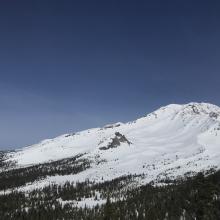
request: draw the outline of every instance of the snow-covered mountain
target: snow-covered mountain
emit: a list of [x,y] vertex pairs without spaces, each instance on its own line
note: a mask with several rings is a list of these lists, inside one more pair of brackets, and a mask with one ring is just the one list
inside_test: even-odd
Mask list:
[[128,123],[118,123],[106,126],[102,128],[96,128],[87,130],[73,134],[66,134],[53,139],[45,140],[38,144],[26,147],[8,154],[5,162],[16,162],[12,169],[42,164],[76,156],[81,159],[85,159],[90,162],[90,166],[81,172],[75,174],[59,175],[52,175],[25,186],[27,188],[45,186],[52,182],[60,184],[69,181],[84,181],[88,179],[91,181],[100,182],[131,174],[136,176],[137,184],[144,184],[153,181],[159,181],[168,177],[172,179],[176,178],[185,174],[193,174],[196,172],[208,170],[212,168],[216,169],[220,168],[220,107],[206,103],[190,103],[183,105],[172,104],[161,108],[149,114],[144,117]]

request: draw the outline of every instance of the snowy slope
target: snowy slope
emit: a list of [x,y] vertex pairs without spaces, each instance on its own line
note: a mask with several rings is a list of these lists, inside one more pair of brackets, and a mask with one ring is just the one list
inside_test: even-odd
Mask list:
[[220,107],[206,103],[190,103],[185,105],[178,105],[174,104],[163,107],[148,115],[135,121],[124,124],[118,123],[100,128],[91,129],[73,134],[68,134],[60,136],[54,139],[46,140],[38,144],[20,149],[20,150],[10,154],[10,160],[17,162],[17,167],[28,166],[35,164],[47,162],[75,156],[82,153],[84,158],[88,158],[93,161],[90,168],[76,175],[56,176],[51,176],[37,183],[38,186],[43,186],[52,182],[63,183],[68,180],[71,181],[83,181],[86,179],[97,181],[103,181],[130,174],[143,175],[137,178],[139,184],[150,182],[150,181],[166,177],[175,178],[188,172],[198,172],[202,170],[207,170],[213,167],[220,168]]

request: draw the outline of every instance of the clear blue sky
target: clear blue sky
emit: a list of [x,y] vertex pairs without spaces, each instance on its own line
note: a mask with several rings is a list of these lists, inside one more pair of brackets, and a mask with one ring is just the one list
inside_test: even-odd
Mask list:
[[187,0],[183,1],[157,0],[147,1],[135,0],[87,0],[74,1],[70,0],[37,0],[1,0],[0,5],[0,149],[15,148],[35,143],[43,139],[66,133],[119,121],[124,122],[135,119],[163,105],[171,103],[185,103],[193,101],[202,101],[220,105],[220,2],[216,0],[204,1]]

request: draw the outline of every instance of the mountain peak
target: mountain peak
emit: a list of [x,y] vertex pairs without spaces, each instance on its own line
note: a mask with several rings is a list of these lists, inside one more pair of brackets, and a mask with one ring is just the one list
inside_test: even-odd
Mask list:
[[[187,104],[172,104],[162,107],[142,118],[130,123],[119,123],[107,125],[102,128],[91,129],[73,134],[61,136],[55,139],[47,140],[35,145],[8,154],[8,162],[15,164],[15,167],[24,167],[56,161],[68,158],[74,158],[79,156],[82,160],[87,159],[90,164],[86,171],[79,174],[56,177],[51,176],[42,181],[46,184],[55,181],[63,181],[63,178],[68,181],[83,181],[88,178],[96,182],[105,181],[117,178],[124,175],[133,174],[144,175],[141,181],[146,183],[158,179],[168,177],[173,178],[184,175],[187,172],[199,172],[202,170],[207,170],[213,167],[220,167],[220,151],[219,147],[220,141],[220,124],[219,119],[220,111],[220,107],[207,103],[200,103],[192,102]],[[34,182],[32,186],[36,187]]]
[[173,114],[172,113],[178,114],[176,113],[189,114],[195,114],[216,115],[220,115],[220,107],[217,106],[209,103],[201,102],[202,103],[196,102],[189,102],[191,103],[183,104],[170,104],[166,106],[162,107],[155,111],[155,113],[165,113],[165,112],[169,114],[169,113]]
[[220,108],[218,106],[208,103],[200,103],[193,102],[183,105],[182,110],[185,113],[196,114],[205,115],[214,116],[212,115],[218,116],[220,113]]

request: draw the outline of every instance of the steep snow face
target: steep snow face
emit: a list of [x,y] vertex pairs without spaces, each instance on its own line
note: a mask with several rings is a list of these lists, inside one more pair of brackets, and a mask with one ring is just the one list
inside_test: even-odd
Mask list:
[[206,103],[190,103],[185,105],[178,105],[174,104],[163,107],[146,116],[135,121],[124,124],[118,123],[100,128],[91,129],[76,133],[63,135],[54,139],[42,141],[41,143],[27,147],[10,154],[10,160],[17,161],[18,167],[31,165],[74,156],[80,154],[84,154],[82,157],[88,158],[93,161],[90,168],[76,175],[60,176],[52,176],[38,183],[40,186],[51,182],[61,183],[67,181],[83,181],[88,178],[95,181],[100,181],[109,180],[123,175],[134,174],[143,174],[138,183],[146,183],[152,180],[168,177],[175,178],[188,172],[197,172],[215,167],[220,168],[220,107]]

